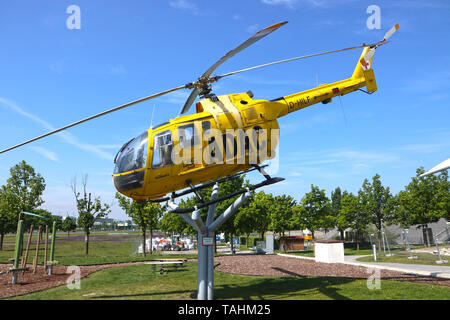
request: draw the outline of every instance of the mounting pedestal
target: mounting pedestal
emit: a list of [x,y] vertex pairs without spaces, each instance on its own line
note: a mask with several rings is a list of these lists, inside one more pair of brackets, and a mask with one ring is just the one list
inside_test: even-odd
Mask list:
[[[235,213],[252,195],[249,188],[248,190],[233,202],[218,218],[214,220],[215,212],[217,203],[214,203],[209,206],[206,222],[205,224],[200,216],[200,209],[196,209],[191,215],[187,213],[181,213],[180,216],[198,232],[198,289],[197,300],[213,300],[214,296],[214,255],[215,231]],[[215,183],[211,195],[211,200],[218,199],[219,183]],[[178,207],[171,198],[168,204],[175,211]]]

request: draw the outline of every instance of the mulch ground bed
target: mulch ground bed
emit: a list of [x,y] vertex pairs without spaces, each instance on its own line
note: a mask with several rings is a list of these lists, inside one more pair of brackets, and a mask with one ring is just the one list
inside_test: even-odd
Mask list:
[[[367,268],[363,267],[337,263],[320,263],[313,260],[302,259],[285,257],[276,255],[236,255],[234,256],[226,256],[216,257],[214,261],[220,263],[215,269],[222,272],[245,275],[260,276],[277,276],[322,277],[338,277],[345,278],[366,279],[373,274],[373,270],[369,273]],[[424,276],[387,270],[381,270],[380,275],[382,280],[408,281],[422,283],[450,286],[450,279]]]
[[[215,262],[219,264],[215,267],[218,271],[235,274],[258,276],[306,277],[310,276],[317,277],[338,277],[345,278],[366,279],[374,272],[368,273],[367,268],[343,264],[337,264],[317,263],[312,260],[301,259],[284,257],[276,255],[236,255],[234,256],[221,256],[215,258]],[[11,284],[12,274],[6,273],[12,265],[10,264],[0,264],[0,299],[34,292],[65,284],[70,274],[66,274],[67,266],[54,266],[52,276],[48,275],[43,266],[39,266],[35,275],[29,270],[23,274],[20,273],[16,285]],[[431,284],[450,286],[450,279],[436,278],[385,270],[381,270],[381,278],[385,280],[408,281]],[[84,277],[91,273],[105,268],[143,264],[144,261],[140,262],[121,263],[86,266],[80,266],[81,277]],[[194,262],[197,259],[187,259]]]
[[[30,271],[26,271],[23,275],[20,272],[18,278],[16,285],[11,285],[12,273],[5,273],[11,268],[12,264],[0,264],[0,299],[35,292],[65,284],[68,278],[73,273],[66,273],[67,266],[54,265],[52,275],[48,275],[48,272],[44,270],[44,266],[38,266],[35,274]],[[133,265],[138,264],[142,264],[146,261],[141,262],[123,263],[84,266],[80,266],[80,275],[82,278],[95,271],[112,267]],[[31,271],[32,269],[32,265],[27,265]]]

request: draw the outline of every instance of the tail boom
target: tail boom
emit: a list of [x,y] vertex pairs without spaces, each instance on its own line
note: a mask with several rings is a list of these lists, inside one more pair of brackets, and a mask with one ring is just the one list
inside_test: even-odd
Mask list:
[[330,103],[335,96],[342,96],[360,89],[365,86],[369,93],[375,92],[377,89],[374,73],[372,68],[370,67],[372,63],[372,56],[370,59],[370,65],[366,68],[361,62],[369,51],[370,47],[365,47],[353,73],[350,78],[329,84],[323,84],[317,87],[304,91],[285,96],[271,101],[271,109],[275,112],[274,117],[277,118],[321,102],[324,104]]

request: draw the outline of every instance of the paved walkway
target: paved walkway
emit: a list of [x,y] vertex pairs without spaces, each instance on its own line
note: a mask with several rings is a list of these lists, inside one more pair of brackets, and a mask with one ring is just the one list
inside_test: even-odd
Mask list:
[[[352,255],[354,256],[347,255],[349,256],[344,256],[345,264],[367,267],[383,269],[408,273],[442,278],[446,278],[450,279],[450,267],[446,266],[432,265],[406,264],[393,263],[375,262],[365,262],[357,261],[357,259],[368,255]],[[315,258],[310,257],[306,257],[288,254],[277,254],[283,256],[311,260],[315,260]]]
[[365,262],[357,261],[358,258],[365,257],[362,255],[357,256],[344,256],[345,263],[358,266],[370,267],[402,272],[436,277],[445,278],[450,278],[450,267],[446,266],[433,265],[411,264],[390,263],[380,262]]

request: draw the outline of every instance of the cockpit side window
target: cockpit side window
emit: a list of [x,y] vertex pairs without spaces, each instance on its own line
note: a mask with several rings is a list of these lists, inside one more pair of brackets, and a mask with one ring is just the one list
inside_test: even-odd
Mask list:
[[172,153],[173,147],[171,131],[167,130],[162,132],[155,134],[154,138],[153,159],[152,164],[152,168],[159,168],[167,166],[172,164]]
[[191,124],[183,125],[178,127],[178,133],[180,146],[182,149],[189,148],[190,148],[196,145],[200,144],[200,138],[196,129],[194,123],[189,123]]

